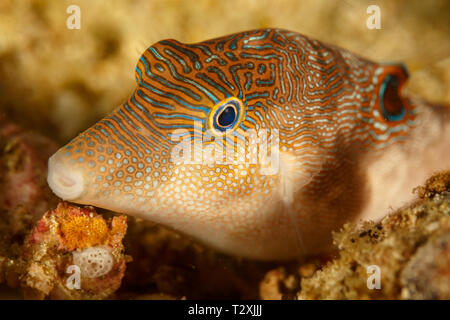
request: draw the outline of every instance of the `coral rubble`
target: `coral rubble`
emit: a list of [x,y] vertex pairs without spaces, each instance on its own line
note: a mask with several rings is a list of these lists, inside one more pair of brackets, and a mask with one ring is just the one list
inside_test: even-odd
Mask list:
[[96,213],[92,207],[79,208],[65,203],[60,203],[57,208],[44,214],[25,241],[22,259],[24,273],[20,279],[22,289],[26,298],[86,299],[98,299],[107,298],[119,288],[124,274],[128,257],[124,255],[122,241],[127,229],[126,216],[113,217],[110,221],[106,221]]
[[0,248],[0,283],[4,282],[13,287],[17,286],[20,269],[17,262],[22,253],[22,245],[25,238],[44,212],[55,206],[58,200],[51,192],[46,183],[48,157],[57,150],[57,145],[51,140],[33,132],[25,130],[0,113]]
[[[450,170],[432,176],[425,185],[416,189],[419,199],[414,203],[387,216],[380,223],[364,222],[361,227],[351,224],[345,225],[340,232],[334,234],[335,243],[339,250],[339,256],[316,270],[313,275],[302,276],[300,272],[286,273],[282,276],[278,274],[278,279],[271,273],[266,274],[266,283],[273,283],[270,288],[265,288],[261,292],[262,298],[280,298],[283,292],[280,288],[280,284],[293,274],[301,275],[300,289],[297,293],[298,299],[450,299]],[[374,269],[379,271],[379,286],[374,286]]]

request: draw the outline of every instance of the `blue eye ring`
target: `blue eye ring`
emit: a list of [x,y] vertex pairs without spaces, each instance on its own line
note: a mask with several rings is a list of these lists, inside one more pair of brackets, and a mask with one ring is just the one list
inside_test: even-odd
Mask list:
[[239,99],[235,97],[231,97],[222,101],[212,108],[208,121],[208,126],[211,131],[216,135],[224,135],[228,131],[233,130],[239,125],[243,118],[244,114],[244,106],[243,102]]

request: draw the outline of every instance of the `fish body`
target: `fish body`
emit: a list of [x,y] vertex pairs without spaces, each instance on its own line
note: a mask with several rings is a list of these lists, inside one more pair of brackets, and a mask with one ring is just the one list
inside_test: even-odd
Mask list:
[[344,50],[287,30],[262,29],[238,33],[194,44],[186,44],[173,40],[163,40],[152,45],[139,58],[135,71],[137,87],[128,100],[99,122],[79,135],[49,159],[48,182],[53,191],[63,199],[82,204],[93,205],[141,217],[170,227],[192,236],[219,250],[239,256],[265,260],[291,259],[329,251],[331,247],[331,232],[340,228],[344,222],[361,219],[378,219],[387,213],[387,208],[401,206],[411,199],[410,191],[434,171],[449,166],[450,135],[448,111],[405,96],[403,88],[409,74],[401,64],[382,64],[370,61]]

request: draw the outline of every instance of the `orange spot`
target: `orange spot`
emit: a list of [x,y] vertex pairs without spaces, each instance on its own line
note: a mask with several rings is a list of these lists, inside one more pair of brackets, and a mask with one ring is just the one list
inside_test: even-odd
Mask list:
[[60,227],[63,243],[69,250],[82,249],[93,246],[103,244],[107,238],[108,234],[108,227],[104,219],[100,217],[94,217],[92,218],[84,216],[75,216],[71,217],[67,217],[67,220],[61,222]]

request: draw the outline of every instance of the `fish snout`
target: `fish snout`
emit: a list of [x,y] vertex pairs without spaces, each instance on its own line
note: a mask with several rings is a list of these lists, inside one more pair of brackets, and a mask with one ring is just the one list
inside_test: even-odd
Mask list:
[[82,173],[75,167],[69,165],[66,161],[61,161],[60,154],[56,153],[48,159],[48,170],[47,181],[51,189],[56,195],[64,200],[74,200],[80,197],[83,192],[85,188],[84,183],[84,179]]

